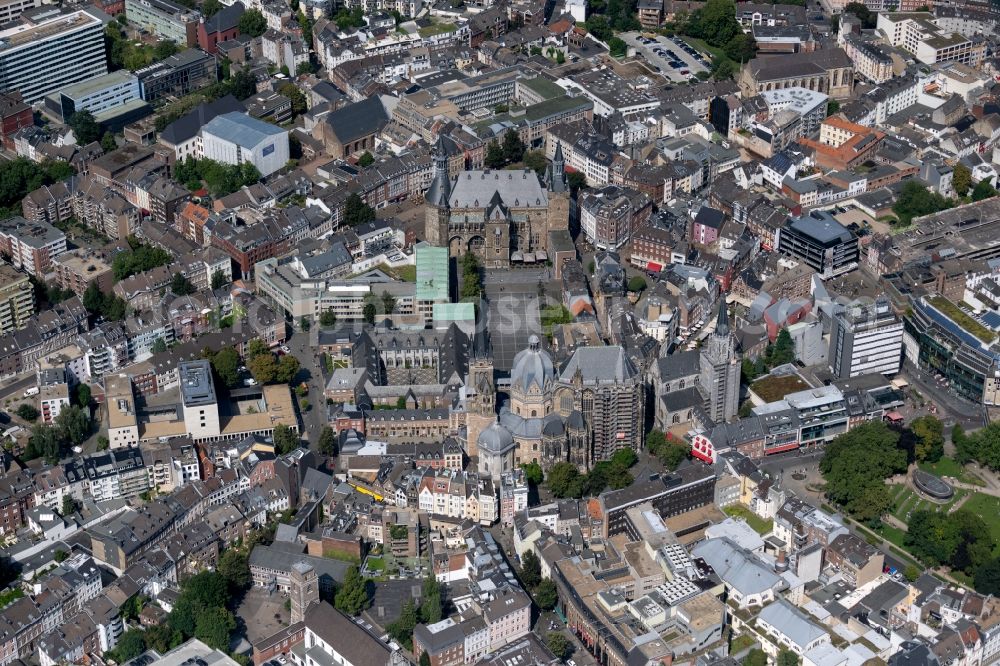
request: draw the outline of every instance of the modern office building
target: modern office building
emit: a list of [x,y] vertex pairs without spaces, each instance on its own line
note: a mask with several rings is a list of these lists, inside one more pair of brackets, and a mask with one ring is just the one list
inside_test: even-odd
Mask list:
[[217,436],[220,430],[218,402],[212,377],[211,365],[206,359],[181,364],[179,368],[180,384],[184,420],[192,437],[198,439],[208,436]]
[[779,252],[800,259],[826,278],[848,272],[858,267],[859,249],[858,238],[825,211],[812,211],[806,216],[788,219],[783,227],[778,232],[777,245]]
[[18,19],[24,11],[42,6],[41,0],[0,0],[0,25],[4,25]]
[[663,519],[714,503],[716,476],[710,465],[691,465],[680,469],[675,473],[646,480],[638,480],[627,488],[603,492],[598,499],[604,522],[604,538],[627,532],[634,536],[637,532],[628,515],[628,510],[649,501]]
[[284,167],[289,158],[289,143],[287,130],[238,112],[232,112],[218,116],[205,125],[201,130],[202,142],[202,157],[211,159],[227,164],[238,165],[248,162],[253,164],[263,176],[267,176]]
[[976,403],[1000,404],[1000,356],[992,346],[997,340],[996,334],[979,323],[969,314],[943,296],[934,295],[911,299],[910,306],[904,319],[904,346],[909,360],[925,371],[941,375],[948,383],[948,390]]
[[830,340],[829,360],[831,371],[841,379],[872,374],[894,374],[899,371],[902,357],[903,324],[892,308],[890,302],[883,297],[869,304],[853,303],[833,317]]
[[98,10],[90,7],[70,11],[54,7],[45,7],[23,14],[19,23],[0,29],[0,92],[20,91],[24,101],[29,104],[40,101],[44,96],[72,84],[107,74],[106,52],[104,40],[104,26],[111,19]]
[[986,42],[982,40],[972,40],[960,34],[942,29],[934,22],[934,15],[928,12],[884,12],[878,14],[877,29],[885,35],[887,40],[892,46],[901,47],[914,55],[919,62],[926,64],[934,64],[940,62],[961,62],[972,67],[980,67],[986,55]]
[[219,77],[215,57],[196,48],[190,48],[137,71],[135,74],[139,81],[141,98],[151,103],[167,96],[180,97],[217,82]]
[[27,274],[18,271],[8,264],[0,264],[0,333],[5,333],[23,328],[35,311],[34,290]]
[[132,101],[141,101],[139,80],[135,75],[125,69],[70,85],[46,96],[44,101],[45,111],[57,121],[65,123],[78,111],[89,111],[98,119],[103,115],[110,115],[121,110]]
[[129,23],[163,38],[171,40],[183,47],[197,46],[197,28],[201,17],[199,13],[169,0],[125,0],[125,10]]

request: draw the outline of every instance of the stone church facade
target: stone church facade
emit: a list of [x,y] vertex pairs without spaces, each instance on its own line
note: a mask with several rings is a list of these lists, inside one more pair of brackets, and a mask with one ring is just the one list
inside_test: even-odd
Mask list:
[[461,172],[453,179],[449,178],[447,152],[440,138],[433,152],[435,175],[426,197],[425,240],[438,247],[449,247],[451,256],[458,257],[468,252],[475,253],[485,268],[508,268],[512,264],[543,263],[549,259],[548,239],[551,231],[568,229],[569,199],[561,148],[557,152],[543,185],[533,170],[474,170]]

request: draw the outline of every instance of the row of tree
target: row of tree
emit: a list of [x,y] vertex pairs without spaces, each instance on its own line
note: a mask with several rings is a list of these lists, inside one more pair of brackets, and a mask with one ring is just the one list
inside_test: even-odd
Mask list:
[[224,196],[260,181],[261,175],[258,169],[250,162],[245,162],[239,165],[230,165],[206,158],[199,159],[189,156],[185,161],[175,164],[173,173],[174,179],[185,184],[188,189],[194,191],[200,189],[203,182],[211,194],[216,197]]
[[685,460],[690,457],[690,447],[683,442],[675,439],[659,430],[653,430],[646,436],[646,448],[649,453],[654,456],[669,470],[673,471]]
[[966,166],[960,162],[954,166],[952,176],[952,186],[956,193],[961,197],[965,197],[971,189],[971,193],[970,197],[972,201],[978,201],[992,197],[997,195],[997,191],[989,181],[985,179],[981,180],[973,188],[972,181],[972,171]]
[[89,285],[83,296],[83,305],[92,316],[100,316],[109,321],[123,321],[127,315],[128,309],[127,302],[113,293],[103,293],[96,282]]
[[71,447],[81,445],[92,433],[92,422],[88,408],[84,410],[76,404],[62,407],[53,424],[41,423],[34,425],[23,455],[24,459],[30,460],[42,457],[47,464],[54,465],[69,454]]
[[525,153],[525,146],[517,132],[511,128],[503,134],[502,143],[493,138],[487,145],[486,152],[484,158],[484,165],[491,169],[501,169],[508,165],[522,161]]
[[574,464],[567,462],[556,463],[548,472],[547,486],[556,498],[579,498],[585,496],[596,496],[607,488],[620,489],[629,486],[634,480],[629,470],[637,461],[637,455],[630,449],[619,449],[609,460],[596,463],[588,473],[582,475]]
[[973,461],[993,470],[1000,470],[1000,423],[990,423],[984,428],[968,435],[964,431],[960,425],[956,424],[952,431],[952,440],[956,450],[955,458],[961,465]]
[[119,281],[151,269],[169,264],[173,259],[170,253],[160,248],[144,244],[135,236],[129,236],[127,240],[129,249],[117,253],[112,263],[112,270],[115,281]]
[[66,161],[49,161],[37,164],[22,156],[9,161],[0,162],[0,212],[6,217],[21,214],[20,202],[27,194],[43,186],[62,181],[74,175],[76,170]]
[[756,359],[743,358],[741,369],[742,381],[748,383],[758,377],[767,373],[775,367],[796,361],[794,343],[787,328],[782,328],[779,332],[774,343],[768,343],[764,353]]

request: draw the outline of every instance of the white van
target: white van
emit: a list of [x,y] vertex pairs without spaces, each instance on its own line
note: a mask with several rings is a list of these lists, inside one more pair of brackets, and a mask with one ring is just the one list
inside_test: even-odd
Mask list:
[[23,397],[27,398],[28,397],[34,396],[39,394],[39,389],[36,385],[28,388],[23,394]]

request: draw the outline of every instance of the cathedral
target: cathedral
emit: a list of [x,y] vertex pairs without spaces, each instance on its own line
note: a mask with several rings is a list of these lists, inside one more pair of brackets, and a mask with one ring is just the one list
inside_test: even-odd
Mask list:
[[596,463],[610,458],[617,449],[630,448],[637,451],[641,448],[644,417],[644,386],[641,375],[621,346],[579,347],[561,370],[556,367],[537,336],[531,336],[528,347],[515,356],[507,388],[508,397],[495,412],[497,387],[492,380],[492,366],[487,355],[476,354],[476,359],[470,362],[469,395],[467,399],[467,436],[471,443],[469,454],[478,456],[480,473],[495,475],[524,463],[537,462],[546,470],[558,462],[569,462],[586,472]]
[[425,241],[440,247],[449,247],[451,256],[457,257],[471,251],[476,254],[485,268],[508,268],[513,263],[544,263],[548,258],[549,232],[568,229],[569,209],[569,194],[565,176],[562,149],[558,146],[544,186],[533,170],[474,170],[461,172],[453,179],[449,176],[447,151],[440,137],[433,151],[434,177],[426,196]]

